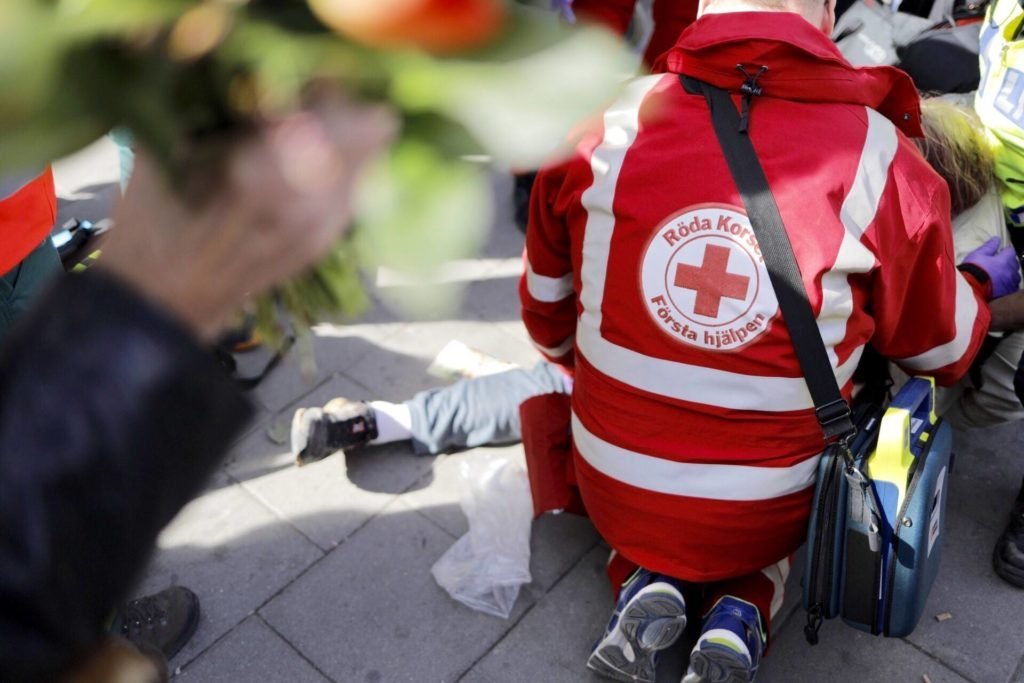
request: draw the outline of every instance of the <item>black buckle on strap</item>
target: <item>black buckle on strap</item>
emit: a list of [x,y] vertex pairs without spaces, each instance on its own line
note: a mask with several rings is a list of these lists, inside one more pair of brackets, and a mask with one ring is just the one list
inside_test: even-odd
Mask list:
[[836,441],[849,439],[856,433],[856,429],[851,420],[851,410],[849,404],[843,399],[839,399],[815,408],[815,413],[825,435],[827,442],[832,443]]
[[758,78],[768,70],[767,65],[761,65],[758,71],[752,75],[748,73],[742,64],[737,64],[736,68],[744,76],[745,80],[741,86],[742,100],[742,109],[738,131],[742,133],[747,133],[748,129],[752,97],[757,96],[761,96],[763,92],[762,88],[757,84]]

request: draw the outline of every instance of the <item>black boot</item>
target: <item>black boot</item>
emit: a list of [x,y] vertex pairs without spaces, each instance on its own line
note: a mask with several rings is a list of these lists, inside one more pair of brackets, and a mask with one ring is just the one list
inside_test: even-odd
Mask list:
[[111,632],[120,635],[144,651],[156,649],[169,660],[185,645],[195,632],[199,622],[200,610],[198,597],[190,589],[180,586],[174,586],[158,593],[133,600],[117,610]]
[[1023,485],[1014,505],[1008,525],[995,546],[993,557],[993,566],[997,574],[1008,583],[1020,588],[1024,588],[1024,487]]

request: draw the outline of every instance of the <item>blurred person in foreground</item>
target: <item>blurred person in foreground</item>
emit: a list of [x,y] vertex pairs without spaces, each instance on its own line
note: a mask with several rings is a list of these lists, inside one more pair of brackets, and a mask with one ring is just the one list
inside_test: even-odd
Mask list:
[[115,215],[117,229],[104,247],[104,258],[83,274],[58,279],[18,325],[0,351],[0,521],[0,681],[116,681],[110,662],[126,655],[139,682],[166,677],[165,664],[157,655],[147,664],[124,642],[101,646],[106,620],[140,576],[159,531],[200,488],[251,413],[250,405],[205,348],[242,302],[308,267],[337,239],[350,220],[350,191],[364,164],[389,140],[395,124],[386,109],[357,107],[334,97],[312,109],[259,127],[228,154],[219,186],[200,201],[184,201],[196,188],[174,192],[144,153]]
[[[49,166],[39,173],[18,174],[0,179],[0,269],[4,274],[0,276],[0,343],[46,288],[51,279],[62,275],[64,271],[59,254],[51,238],[58,207],[53,170]],[[118,634],[137,645],[155,648],[169,659],[183,647],[195,632],[199,621],[200,609],[198,595],[183,586],[172,586],[156,593],[137,598],[117,607],[110,622],[110,632]]]

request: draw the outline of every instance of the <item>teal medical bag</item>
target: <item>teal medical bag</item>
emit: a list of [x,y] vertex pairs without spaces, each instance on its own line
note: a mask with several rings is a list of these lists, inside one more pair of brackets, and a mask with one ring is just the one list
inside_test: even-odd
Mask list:
[[928,378],[913,378],[899,390],[884,414],[878,406],[858,406],[853,415],[859,431],[851,444],[849,459],[833,446],[822,456],[809,529],[802,601],[809,617],[804,633],[813,644],[822,620],[839,616],[850,626],[874,634],[896,637],[908,635],[917,625],[939,568],[950,469],[952,465],[952,429],[934,414],[934,383]]

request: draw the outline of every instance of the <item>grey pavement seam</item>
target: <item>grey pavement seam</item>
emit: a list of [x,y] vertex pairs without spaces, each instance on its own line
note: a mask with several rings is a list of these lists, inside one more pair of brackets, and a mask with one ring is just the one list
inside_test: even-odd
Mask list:
[[458,540],[458,536],[453,534],[430,516],[417,509],[413,509],[412,511],[419,516],[427,521],[433,526],[445,533],[448,536],[454,540]]
[[522,620],[536,608],[546,596],[550,593],[570,574],[582,563],[586,560],[589,552],[602,541],[597,540],[581,555],[577,562],[571,565],[527,608],[523,612],[509,627],[500,638],[495,641],[489,649],[484,652],[468,666],[456,680],[456,683],[461,683],[473,670],[479,663],[489,655],[503,642],[508,638]]
[[243,618],[226,630],[219,636],[198,652],[194,653],[192,657],[182,663],[176,664],[171,672],[171,679],[176,678],[179,672],[185,673],[188,667],[199,660],[204,654],[212,650],[220,643],[229,637],[235,630],[235,629],[253,614],[246,614]]
[[[221,470],[227,479],[238,486],[243,495],[249,498],[255,503],[269,512],[276,519],[295,531],[322,554],[299,572],[293,579],[282,586],[259,605],[244,616],[237,622],[225,630],[224,633],[183,663],[174,668],[184,668],[193,663],[229,635],[251,615],[258,615],[259,610],[298,580],[327,557],[330,553],[324,550],[297,527],[281,517],[273,508],[269,506],[259,497],[246,488],[243,482],[239,481],[222,468]],[[338,543],[340,547],[344,543]]]
[[[325,548],[295,524],[285,515],[257,492],[250,489],[244,480],[238,480],[226,471],[225,472],[229,479],[240,486],[249,496],[267,510],[280,522],[291,528],[326,555],[342,545],[373,519],[378,515],[372,515],[362,524],[352,530],[345,538],[341,539],[333,547]],[[395,494],[383,507],[392,504],[399,494]]]
[[[272,505],[257,493],[248,487],[245,479],[241,479],[231,474],[223,464],[220,469],[230,481],[238,485],[247,495],[273,515],[278,520],[294,530],[326,555],[331,549],[324,548],[301,529],[284,516]],[[326,377],[307,392],[293,401],[259,425],[260,430],[264,428],[287,411],[291,410],[293,406],[307,396],[313,393],[333,378],[335,373]],[[250,436],[257,430],[249,430],[246,436]],[[234,443],[239,443],[241,439]]]
[[[283,585],[260,604],[248,613],[244,617],[229,628],[220,636],[204,648],[196,653],[188,660],[177,668],[184,668],[193,663],[229,635],[250,616],[255,615],[259,617],[262,622],[266,623],[260,614],[260,610],[299,580],[332,553],[322,551],[322,555],[307,566],[290,581]],[[339,548],[345,543],[341,542]],[[308,538],[303,534],[303,538]],[[285,639],[290,645],[292,644]],[[320,548],[314,544],[315,547]]]
[[1024,656],[1022,656],[1015,670],[1011,676],[1007,683],[1024,683]]
[[337,681],[320,668],[283,634],[258,613],[254,616],[265,626],[276,635],[284,642],[302,659],[323,677],[333,683],[337,683]]
[[906,638],[899,638],[902,641],[941,666],[962,677],[973,683],[986,683],[977,679],[972,675],[970,675],[966,672],[961,670],[952,664],[946,661],[939,656],[922,647]]
[[[184,668],[198,659],[231,633],[252,614],[259,617],[261,622],[267,623],[260,613],[262,609],[316,567],[334,552],[343,547],[347,540],[372,521],[378,515],[374,515],[361,525],[329,552],[321,551],[322,555],[308,565],[291,580],[283,585],[248,614],[228,629],[209,645],[197,653],[179,668]],[[319,549],[319,545],[315,543],[293,525],[287,524],[312,543]],[[267,507],[259,498],[246,491],[246,494],[251,496],[264,507]],[[277,513],[271,509],[267,508],[277,517]],[[284,638],[289,645],[294,648],[290,641]],[[278,630],[272,629],[279,635]],[[303,654],[303,660],[307,658]],[[327,677],[331,681],[335,680]]]

